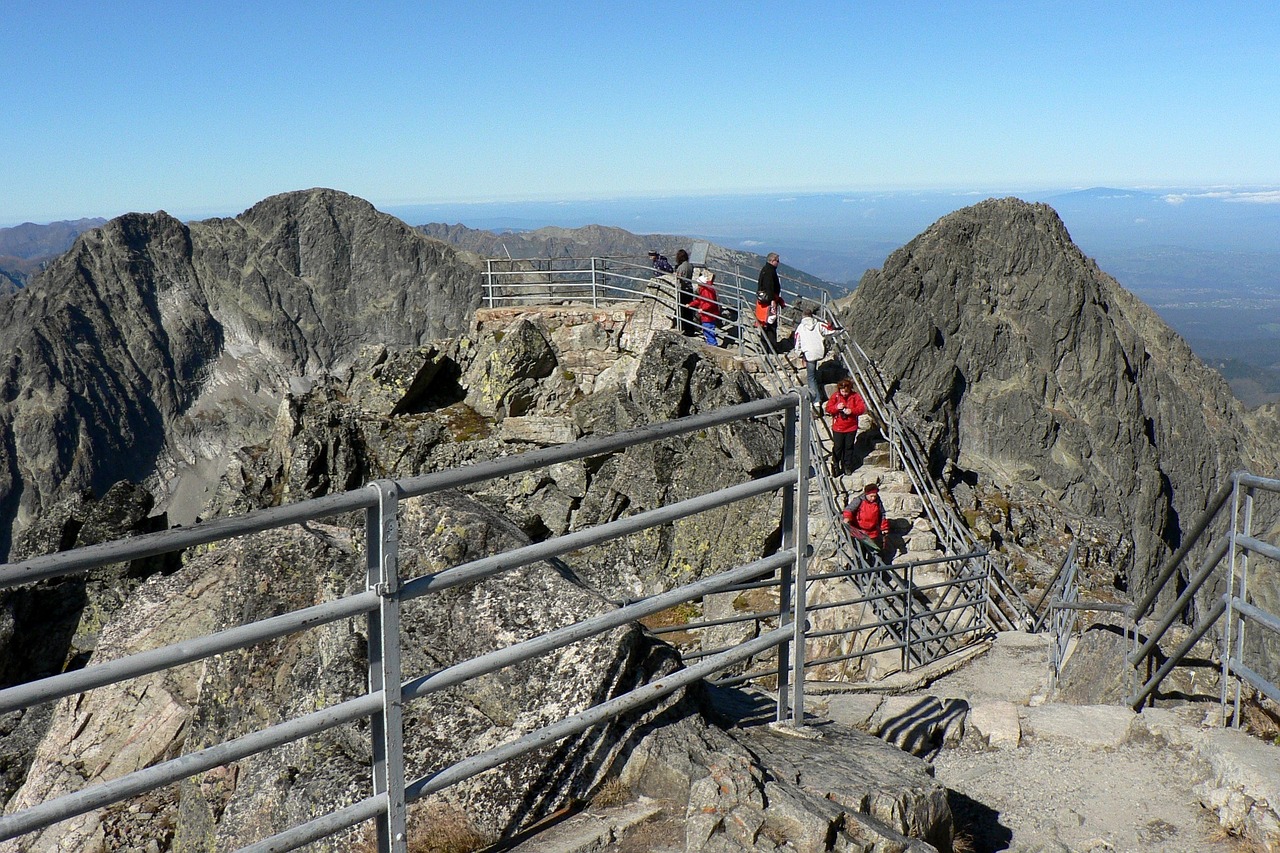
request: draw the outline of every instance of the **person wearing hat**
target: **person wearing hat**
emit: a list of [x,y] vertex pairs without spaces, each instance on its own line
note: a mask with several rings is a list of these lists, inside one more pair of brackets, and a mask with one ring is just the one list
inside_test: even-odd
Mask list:
[[704,335],[706,343],[712,346],[717,346],[716,330],[720,315],[720,306],[714,284],[714,272],[707,271],[696,278],[697,292],[696,298],[690,303],[690,308],[698,312],[698,316]]
[[843,511],[842,515],[854,538],[867,543],[879,551],[883,550],[890,525],[879,497],[878,483],[870,482],[865,485],[861,496],[857,498]]
[[657,251],[651,249],[648,253],[650,261],[657,276],[666,273],[673,273],[674,269],[668,259]]

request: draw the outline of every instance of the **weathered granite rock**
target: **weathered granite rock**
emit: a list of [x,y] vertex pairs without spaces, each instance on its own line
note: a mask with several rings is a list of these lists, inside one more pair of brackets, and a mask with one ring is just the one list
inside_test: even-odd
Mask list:
[[[9,806],[11,810],[364,693],[364,620],[337,623],[59,703],[51,729],[36,754],[35,769]],[[103,660],[241,624],[245,620],[314,604],[364,587],[359,531],[316,524],[229,541],[198,554],[177,574],[145,583],[128,614],[105,631],[96,656]],[[413,779],[668,672],[676,659],[629,629],[618,629],[406,705],[406,762]],[[369,766],[367,723],[362,721],[189,780],[158,821],[172,827],[174,842],[184,849],[235,847],[367,795]],[[407,603],[403,611],[405,675],[425,674],[607,609],[609,605],[544,564]],[[506,763],[502,773],[477,776],[452,788],[440,799],[473,815],[481,829],[495,836],[517,829],[591,789],[634,727],[644,724],[659,708]],[[415,577],[526,542],[499,514],[455,493],[411,502],[402,509],[402,574]],[[115,812],[97,812],[1,847],[0,851],[43,850],[56,839],[63,849],[87,849],[111,829]],[[316,849],[347,850],[348,841],[340,838]]]
[[635,747],[619,778],[637,792],[654,798],[687,803],[685,850],[692,851],[850,851],[860,852],[951,850],[952,821],[945,788],[932,779],[926,764],[875,738],[833,723],[800,737],[761,725],[723,731],[689,717],[653,732]]

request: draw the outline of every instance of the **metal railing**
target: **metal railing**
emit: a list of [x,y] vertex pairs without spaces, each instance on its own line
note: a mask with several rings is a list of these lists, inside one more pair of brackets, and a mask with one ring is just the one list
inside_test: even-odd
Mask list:
[[[1179,548],[1165,562],[1147,592],[1133,605],[1080,600],[1074,560],[1051,607],[1055,646],[1065,649],[1075,624],[1075,613],[1080,610],[1109,611],[1123,615],[1126,637],[1132,633],[1132,649],[1125,659],[1131,668],[1131,688],[1125,702],[1137,711],[1154,701],[1165,678],[1186,660],[1194,648],[1220,621],[1223,626],[1218,650],[1220,665],[1220,704],[1224,723],[1227,717],[1229,687],[1235,683],[1233,722],[1241,725],[1240,701],[1245,682],[1273,701],[1280,702],[1275,673],[1262,673],[1244,661],[1247,624],[1253,624],[1273,634],[1280,634],[1280,618],[1257,605],[1249,588],[1250,560],[1254,556],[1280,563],[1280,546],[1257,538],[1253,533],[1254,503],[1258,491],[1280,493],[1280,481],[1237,470],[1211,498],[1204,512],[1186,533]],[[1189,622],[1188,631],[1174,649],[1166,651],[1160,645],[1174,625]],[[1157,614],[1157,606],[1172,583],[1178,590],[1163,611]],[[1226,589],[1219,595],[1204,596],[1203,592],[1216,584]],[[1188,569],[1188,560],[1196,551],[1201,553],[1198,563]],[[1053,662],[1055,677],[1060,674],[1061,658],[1058,654]],[[1210,538],[1219,527],[1221,534],[1215,543]],[[1195,614],[1199,604],[1208,605],[1202,614]],[[1222,517],[1229,505],[1228,518]]]
[[[680,283],[674,273],[658,273],[647,263],[615,258],[591,257],[587,258],[487,259],[482,286],[482,300],[486,307],[559,304],[583,304],[595,308],[605,304],[650,301],[669,313],[675,323],[680,324],[682,304],[689,300],[682,297]],[[755,297],[758,272],[709,265],[701,268],[714,274],[721,319],[722,341],[742,354],[759,354],[765,348],[756,331]],[[807,299],[825,307],[831,299],[826,290],[792,277],[780,275],[783,297],[794,305],[801,299]],[[701,327],[694,320],[692,328],[683,331],[701,334]]]
[[[958,553],[974,552],[979,549],[969,530],[959,519],[951,504],[942,497],[928,467],[923,450],[914,432],[906,427],[896,406],[888,396],[884,383],[869,357],[856,342],[843,336],[837,341],[836,350],[841,363],[867,404],[868,412],[885,432],[891,451],[891,465],[906,472],[916,493],[922,500],[925,512],[937,535],[943,550]],[[986,564],[983,573],[988,579],[988,615],[997,628],[1005,630],[1031,629],[1033,609],[1017,587],[985,552],[981,560]]]
[[1250,565],[1254,555],[1280,564],[1280,546],[1257,538],[1253,533],[1254,505],[1258,491],[1280,493],[1280,481],[1237,470],[1211,500],[1208,508],[1194,527],[1185,544],[1169,560],[1149,593],[1128,612],[1135,625],[1152,613],[1163,589],[1177,576],[1190,551],[1211,528],[1229,500],[1231,507],[1226,532],[1217,544],[1205,549],[1206,553],[1180,593],[1156,621],[1146,640],[1140,643],[1135,626],[1134,649],[1126,659],[1134,667],[1135,681],[1140,667],[1156,660],[1160,641],[1175,622],[1193,612],[1197,594],[1216,575],[1224,579],[1225,592],[1211,600],[1211,607],[1193,623],[1188,634],[1156,670],[1125,699],[1137,711],[1154,698],[1163,679],[1187,658],[1194,646],[1222,619],[1219,655],[1221,663],[1220,699],[1224,722],[1227,715],[1229,685],[1236,684],[1233,719],[1236,726],[1241,724],[1240,704],[1244,682],[1274,701],[1280,701],[1275,673],[1262,673],[1244,661],[1247,623],[1280,635],[1280,618],[1256,605],[1250,590]]
[[[361,718],[371,720],[373,787],[370,796],[242,849],[257,852],[290,850],[374,819],[380,850],[404,852],[406,804],[516,757],[586,729],[772,648],[778,650],[777,674],[783,683],[790,671],[803,672],[804,550],[807,465],[796,438],[789,440],[779,472],[620,519],[410,579],[399,578],[398,507],[403,500],[755,418],[784,414],[789,436],[806,429],[808,412],[795,395],[747,403],[713,412],[399,481],[378,481],[360,490],[0,566],[0,589],[363,509],[367,532],[366,589],[352,595],[205,636],[0,690],[0,712],[25,708],[361,615],[367,619],[369,691],[321,710],[64,795],[0,817],[0,839],[10,839]],[[667,592],[435,672],[406,678],[400,667],[400,607],[405,602],[746,499],[779,492],[792,510],[783,514],[783,547],[777,553]],[[405,779],[402,707],[406,703],[638,619],[645,615],[777,571],[790,591],[788,610],[779,614],[779,627],[669,676],[418,779]],[[795,678],[790,696],[779,691],[778,719],[802,720],[804,678]]]

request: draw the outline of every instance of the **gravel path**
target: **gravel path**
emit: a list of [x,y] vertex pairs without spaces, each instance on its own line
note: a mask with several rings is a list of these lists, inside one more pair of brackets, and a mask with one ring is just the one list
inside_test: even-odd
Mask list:
[[1077,744],[1030,742],[1014,750],[964,747],[944,750],[933,760],[937,778],[957,794],[952,808],[976,830],[975,853],[1004,850],[1085,853],[1153,851],[1160,853],[1232,853],[1253,849],[1223,835],[1218,823],[1193,794],[1194,775],[1188,772],[1189,757],[1153,739],[1109,749]]

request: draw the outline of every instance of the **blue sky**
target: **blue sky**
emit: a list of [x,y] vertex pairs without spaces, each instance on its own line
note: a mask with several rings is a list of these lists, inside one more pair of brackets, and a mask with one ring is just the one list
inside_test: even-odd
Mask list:
[[385,206],[436,202],[921,188],[999,191],[1051,187],[1273,187],[1280,184],[1280,3],[984,2],[607,3],[453,2],[53,2],[4,0],[0,44],[4,80],[0,129],[0,225],[163,209],[180,216],[234,214],[272,193],[318,186],[335,187]]

